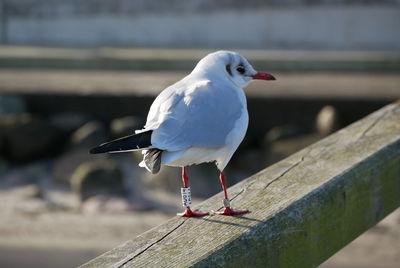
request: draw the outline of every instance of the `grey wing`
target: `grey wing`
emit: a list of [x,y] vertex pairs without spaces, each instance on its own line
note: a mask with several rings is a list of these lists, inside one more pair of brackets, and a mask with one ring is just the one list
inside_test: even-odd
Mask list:
[[228,135],[233,129],[236,122],[240,117],[243,111],[243,103],[235,89],[219,87],[217,89],[211,82],[203,83],[198,84],[191,88],[170,96],[168,100],[169,104],[159,111],[159,124],[157,128],[153,130],[152,141],[153,146],[160,149],[172,151],[176,151],[193,146],[206,147],[221,147],[226,145],[226,139]]

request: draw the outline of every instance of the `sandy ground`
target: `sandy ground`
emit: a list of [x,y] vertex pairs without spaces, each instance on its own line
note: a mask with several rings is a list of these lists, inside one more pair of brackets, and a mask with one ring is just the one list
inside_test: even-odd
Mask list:
[[[67,192],[59,191],[52,191],[45,200],[32,197],[32,186],[23,186],[0,192],[0,213],[1,217],[0,226],[0,259],[1,267],[74,267],[83,263],[153,227],[162,223],[175,214],[171,211],[156,211],[136,212],[121,214],[83,214],[76,209],[76,201],[73,195]],[[400,208],[374,227],[347,246],[319,267],[326,268],[362,268],[397,268],[400,260]],[[152,193],[152,197],[158,195],[166,203],[170,202],[170,208],[179,209],[175,204],[179,204],[179,196]]]
[[[30,196],[34,190],[34,186],[23,186],[0,192],[0,218],[0,267],[26,267],[27,263],[31,267],[73,267],[83,263],[155,226],[160,224],[174,215],[171,211],[153,211],[112,214],[91,213],[83,214],[77,208],[77,200],[70,192],[52,191],[45,200]],[[169,197],[164,195],[163,200],[169,203]],[[175,201],[179,204],[179,198],[170,203],[172,208]]]

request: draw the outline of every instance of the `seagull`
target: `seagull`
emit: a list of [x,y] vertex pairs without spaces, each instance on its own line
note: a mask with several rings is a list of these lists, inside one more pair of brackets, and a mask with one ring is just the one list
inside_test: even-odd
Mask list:
[[191,209],[191,196],[187,166],[208,162],[214,162],[220,173],[219,178],[224,195],[223,204],[225,209],[213,212],[222,215],[237,215],[248,213],[248,210],[236,210],[231,207],[227,192],[225,168],[244,137],[248,126],[248,115],[246,99],[243,89],[254,79],[265,80],[275,80],[273,75],[263,72],[257,72],[243,56],[231,51],[217,51],[206,56],[200,60],[191,73],[179,81],[163,90],[156,98],[150,108],[145,126],[131,135],[102,144],[90,150],[92,154],[136,151],[141,150],[143,155],[143,160],[139,165],[155,175],[162,165],[182,168],[183,189],[181,187],[182,203],[185,208],[184,212],[176,214],[183,217],[201,217],[210,213]]

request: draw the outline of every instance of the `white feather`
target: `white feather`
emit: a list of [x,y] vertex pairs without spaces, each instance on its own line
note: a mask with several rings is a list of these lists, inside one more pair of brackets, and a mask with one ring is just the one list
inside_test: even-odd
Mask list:
[[[209,55],[200,61],[192,73],[160,93],[151,106],[144,129],[136,133],[153,129],[152,140],[152,147],[164,150],[160,163],[171,166],[185,166],[207,162],[216,162],[217,167],[222,171],[229,161],[244,137],[248,126],[248,117],[246,99],[242,88],[248,84],[251,78],[256,72],[244,58],[234,52],[221,51]],[[232,74],[227,70],[228,66],[240,64],[246,65],[247,75]],[[142,162],[139,166],[145,166]]]

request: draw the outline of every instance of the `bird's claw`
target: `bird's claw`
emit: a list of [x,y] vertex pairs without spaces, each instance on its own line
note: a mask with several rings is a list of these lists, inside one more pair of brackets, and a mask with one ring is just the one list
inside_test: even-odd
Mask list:
[[186,207],[184,212],[180,213],[177,213],[178,216],[185,217],[201,217],[209,215],[209,213],[207,212],[198,212],[199,210],[197,209],[193,211],[189,208],[191,207]]
[[223,211],[212,211],[216,214],[221,215],[232,216],[236,215],[240,215],[244,214],[249,213],[249,210],[235,210],[230,207],[225,207]]

